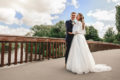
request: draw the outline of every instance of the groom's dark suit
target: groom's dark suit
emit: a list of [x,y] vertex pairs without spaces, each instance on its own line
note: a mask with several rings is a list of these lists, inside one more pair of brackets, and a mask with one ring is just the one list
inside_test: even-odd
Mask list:
[[72,25],[72,20],[68,20],[68,22],[67,20],[65,24],[66,26],[66,47],[67,47],[65,55],[65,63],[67,63],[67,59],[69,54],[69,52],[71,45],[72,40],[74,35],[72,34],[68,34],[68,32],[72,32],[73,24]]

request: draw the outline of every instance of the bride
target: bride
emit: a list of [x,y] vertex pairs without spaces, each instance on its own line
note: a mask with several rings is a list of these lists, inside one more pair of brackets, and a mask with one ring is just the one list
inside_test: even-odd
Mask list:
[[110,71],[112,68],[111,67],[104,64],[95,64],[94,58],[93,57],[90,51],[85,38],[84,36],[85,32],[85,27],[84,18],[82,14],[80,13],[79,12],[76,18],[77,20],[73,27],[73,32],[72,30],[71,34],[75,34],[74,35],[71,46],[69,53],[67,62],[66,69],[73,72],[74,73],[81,74],[91,72],[97,72]]

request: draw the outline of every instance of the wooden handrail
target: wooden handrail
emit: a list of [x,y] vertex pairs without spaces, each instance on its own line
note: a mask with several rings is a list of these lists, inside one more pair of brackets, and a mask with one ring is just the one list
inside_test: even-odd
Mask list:
[[8,42],[6,41],[13,42],[65,42],[64,38],[53,38],[41,37],[43,38],[38,37],[34,37],[20,36],[16,36],[4,35],[0,35],[0,41]]

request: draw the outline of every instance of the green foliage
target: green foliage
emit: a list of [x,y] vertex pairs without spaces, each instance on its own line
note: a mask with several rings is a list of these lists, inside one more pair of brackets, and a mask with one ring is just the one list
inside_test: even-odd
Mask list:
[[50,37],[63,38],[65,37],[65,25],[64,21],[60,21],[54,25],[49,26],[51,25],[39,25],[41,26],[37,25],[34,26],[30,29],[34,32],[33,36],[46,37]]
[[115,37],[114,43],[119,44],[120,44],[120,32],[118,32],[118,33]]
[[34,32],[33,36],[45,37],[49,37],[50,30],[51,26],[47,25],[42,25],[38,26],[40,25],[36,25],[34,26],[30,29]]
[[62,21],[59,22],[55,25],[53,25],[55,26],[51,28],[49,37],[64,38],[65,38],[65,23]]
[[120,32],[118,32],[117,36],[116,34],[116,38],[119,42],[120,40]]
[[87,28],[86,26],[86,35],[85,36],[87,40],[89,40],[100,41],[101,40],[98,35],[98,31],[92,26],[88,26]]
[[118,4],[116,7],[116,26],[119,33],[120,31],[120,6]]
[[105,34],[104,37],[104,41],[107,42],[114,42],[115,40],[115,34],[116,36],[115,32],[114,32],[112,27],[108,28],[108,29]]

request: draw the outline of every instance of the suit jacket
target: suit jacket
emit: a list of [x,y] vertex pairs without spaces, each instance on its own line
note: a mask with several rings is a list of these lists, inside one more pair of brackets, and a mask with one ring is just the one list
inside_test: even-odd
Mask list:
[[66,41],[72,41],[74,35],[72,34],[68,34],[68,32],[72,32],[73,24],[72,25],[72,20],[67,20],[65,24],[66,26]]

